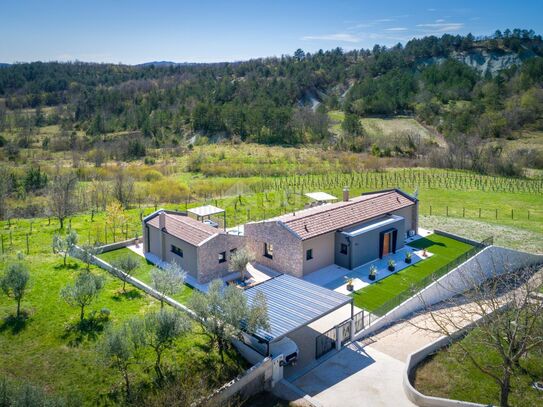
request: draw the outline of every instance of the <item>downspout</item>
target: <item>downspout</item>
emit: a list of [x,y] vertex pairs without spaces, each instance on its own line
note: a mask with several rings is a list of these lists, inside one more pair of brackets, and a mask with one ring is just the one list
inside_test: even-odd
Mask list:
[[348,269],[351,270],[352,270],[352,258],[351,241],[350,236],[346,236],[346,239],[348,243],[348,264]]

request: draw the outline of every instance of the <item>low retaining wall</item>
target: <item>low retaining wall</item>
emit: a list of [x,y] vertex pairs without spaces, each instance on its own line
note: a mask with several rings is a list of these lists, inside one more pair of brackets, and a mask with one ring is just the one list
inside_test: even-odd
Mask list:
[[518,269],[527,266],[543,263],[543,255],[536,255],[495,246],[489,246],[422,290],[416,295],[410,298],[380,318],[376,320],[367,328],[357,333],[354,339],[359,340],[384,328],[391,324],[427,307],[463,293],[475,282],[480,283],[493,275],[499,275],[510,270]]
[[451,233],[440,230],[435,229],[434,232],[435,234],[447,237],[476,247],[481,245],[481,242]]
[[[151,296],[168,304],[177,309],[188,313],[191,317],[195,318],[196,316],[193,311],[184,305],[171,298],[160,293],[152,287],[137,279],[131,276],[126,275],[125,273],[103,260],[93,255],[91,263],[107,271],[116,277],[117,277],[144,291]],[[83,249],[75,245],[70,254],[72,256],[82,260],[82,255]]]
[[104,253],[115,250],[123,248],[133,244],[138,240],[141,242],[143,238],[139,237],[138,238],[134,238],[126,240],[119,242],[117,242],[100,246],[101,252]]
[[[447,337],[442,337],[429,345],[409,355],[406,364],[406,368],[403,377],[403,388],[408,399],[418,406],[423,407],[485,407],[485,405],[481,404],[429,396],[424,395],[414,388],[411,382],[412,374],[417,365],[431,354],[444,347],[450,344],[450,339]],[[459,331],[457,338],[462,334]]]
[[283,378],[283,369],[282,365],[283,359],[282,355],[272,359],[270,356],[265,358],[246,371],[235,379],[221,387],[211,394],[207,400],[213,405],[227,405],[230,400],[234,399],[246,399],[263,391],[271,391],[274,387],[276,383],[280,382]]

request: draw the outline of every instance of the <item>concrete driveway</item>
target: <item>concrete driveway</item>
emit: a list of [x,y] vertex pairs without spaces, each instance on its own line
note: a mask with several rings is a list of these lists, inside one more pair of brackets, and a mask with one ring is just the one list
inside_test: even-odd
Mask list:
[[365,346],[357,342],[351,344],[329,359],[308,373],[296,380],[293,384],[324,406],[355,406],[388,407],[416,406],[405,397],[402,385],[402,376],[405,367],[404,363],[370,346]]

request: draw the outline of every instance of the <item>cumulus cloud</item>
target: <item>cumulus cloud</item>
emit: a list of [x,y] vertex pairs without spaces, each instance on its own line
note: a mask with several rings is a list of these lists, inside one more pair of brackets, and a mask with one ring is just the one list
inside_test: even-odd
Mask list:
[[319,40],[330,41],[335,41],[355,43],[360,42],[361,38],[355,35],[347,33],[334,33],[336,34],[315,35],[311,35],[302,37],[302,40],[307,41]]

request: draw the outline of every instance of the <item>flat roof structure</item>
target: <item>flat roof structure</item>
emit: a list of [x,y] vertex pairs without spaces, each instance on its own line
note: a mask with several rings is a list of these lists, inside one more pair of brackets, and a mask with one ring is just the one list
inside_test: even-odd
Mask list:
[[286,274],[282,274],[250,288],[244,291],[250,305],[259,291],[266,297],[270,327],[268,331],[260,329],[254,334],[256,336],[270,343],[281,339],[294,331],[319,319],[352,302],[352,298],[343,294],[325,288],[309,282]]
[[385,219],[380,219],[375,221],[356,226],[342,231],[342,235],[343,234],[350,237],[354,237],[383,226],[395,223],[404,219],[403,217],[395,215],[391,215],[384,218]]
[[225,212],[225,210],[212,205],[203,205],[205,206],[201,206],[193,208],[187,210],[187,212],[195,215],[199,217],[204,217],[211,216],[223,213]]
[[309,192],[311,193],[306,193],[305,196],[316,201],[322,202],[333,201],[338,199],[338,198],[334,196],[324,192]]

